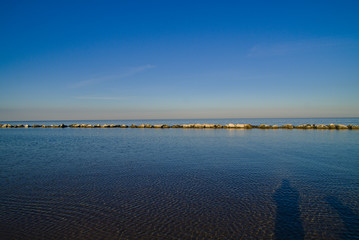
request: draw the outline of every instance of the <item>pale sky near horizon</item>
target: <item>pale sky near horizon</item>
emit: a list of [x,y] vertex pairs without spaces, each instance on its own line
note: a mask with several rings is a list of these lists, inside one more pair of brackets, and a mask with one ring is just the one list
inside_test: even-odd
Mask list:
[[359,117],[359,1],[137,1],[0,1],[0,121],[21,120],[56,120],[198,118],[300,117]]

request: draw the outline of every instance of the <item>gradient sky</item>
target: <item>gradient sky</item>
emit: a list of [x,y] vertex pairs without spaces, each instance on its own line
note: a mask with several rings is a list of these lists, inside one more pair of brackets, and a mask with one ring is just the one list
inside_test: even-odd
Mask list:
[[170,1],[0,1],[0,120],[48,120],[206,118],[287,117],[359,117],[359,1]]

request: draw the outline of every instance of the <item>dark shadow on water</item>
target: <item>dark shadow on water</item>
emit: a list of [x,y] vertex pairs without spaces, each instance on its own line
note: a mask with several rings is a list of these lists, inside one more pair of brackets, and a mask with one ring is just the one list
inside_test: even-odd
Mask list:
[[299,201],[299,194],[297,190],[291,186],[290,182],[286,178],[282,182],[281,187],[277,190],[273,196],[273,198],[276,202],[277,210],[275,224],[275,239],[295,239],[297,240],[304,239],[304,232],[302,222],[300,218]]
[[346,206],[340,201],[335,197],[331,196],[330,195],[327,199],[328,203],[332,206],[331,207],[335,209],[339,215],[345,226],[345,230],[344,228],[340,233],[342,239],[359,239],[359,216],[353,212],[350,208]]

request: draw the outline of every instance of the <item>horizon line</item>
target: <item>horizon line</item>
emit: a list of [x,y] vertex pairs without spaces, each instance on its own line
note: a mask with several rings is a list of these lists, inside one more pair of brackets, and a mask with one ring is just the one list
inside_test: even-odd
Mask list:
[[232,118],[234,117],[226,118],[135,118],[113,119],[59,119],[61,120],[55,119],[31,120],[6,120],[4,121],[0,120],[0,122],[22,122],[29,121],[27,122],[46,121],[129,121],[134,120],[132,121],[145,120],[215,120],[224,119],[222,120],[229,119],[316,119],[347,118],[359,118],[359,116],[354,116],[350,117],[344,116],[342,117],[244,117]]

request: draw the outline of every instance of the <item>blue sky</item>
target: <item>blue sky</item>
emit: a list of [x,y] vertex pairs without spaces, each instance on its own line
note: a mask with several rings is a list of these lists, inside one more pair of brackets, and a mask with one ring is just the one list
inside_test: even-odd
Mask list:
[[55,120],[197,118],[298,117],[359,117],[359,1],[0,1],[0,120]]

